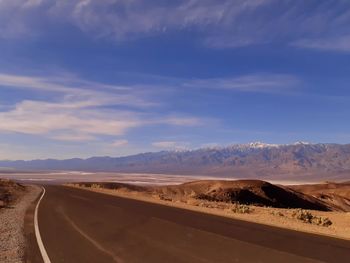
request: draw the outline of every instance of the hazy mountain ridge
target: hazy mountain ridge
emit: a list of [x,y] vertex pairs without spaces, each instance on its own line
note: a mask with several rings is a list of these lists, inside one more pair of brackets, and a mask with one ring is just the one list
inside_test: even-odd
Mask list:
[[343,145],[337,144],[317,144],[299,143],[287,145],[276,145],[257,143],[233,145],[226,147],[216,147],[185,151],[166,151],[151,153],[145,153],[123,157],[95,157],[84,159],[77,158],[64,160],[56,160],[52,159],[27,161],[0,161],[0,167],[9,167],[18,169],[57,170],[72,170],[118,172],[144,172],[178,174],[200,174],[249,178],[257,177],[270,178],[295,178],[307,176],[326,178],[350,178],[350,144]]

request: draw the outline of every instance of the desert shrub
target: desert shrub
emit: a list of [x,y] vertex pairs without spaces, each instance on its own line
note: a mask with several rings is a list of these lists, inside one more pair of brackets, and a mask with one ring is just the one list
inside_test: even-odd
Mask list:
[[199,206],[199,201],[195,199],[188,199],[187,202],[187,204],[197,206]]
[[272,211],[271,214],[275,216],[285,217],[284,216],[284,214],[282,212],[278,211]]
[[327,227],[331,225],[332,225],[332,221],[329,218],[325,217],[315,217],[313,221],[314,224]]
[[247,205],[236,203],[235,203],[232,208],[231,211],[235,213],[238,213],[245,214],[253,212],[253,209]]
[[332,223],[330,219],[326,217],[316,216],[311,213],[311,212],[303,210],[304,209],[299,209],[295,211],[294,211],[292,215],[293,217],[306,223],[308,223],[316,225],[324,226],[328,227],[328,226],[332,225]]
[[160,194],[159,197],[160,200],[167,201],[173,201],[173,199],[164,195]]
[[312,223],[312,220],[314,216],[309,212],[302,209],[297,209],[299,210],[294,211],[292,215],[293,217],[306,223]]

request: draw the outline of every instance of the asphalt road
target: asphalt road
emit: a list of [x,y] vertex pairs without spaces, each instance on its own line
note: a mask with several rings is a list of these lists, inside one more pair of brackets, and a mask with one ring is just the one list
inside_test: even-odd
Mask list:
[[[39,226],[44,245],[52,263],[61,262],[69,263],[126,262],[237,262],[338,262],[348,262],[350,255],[350,242],[338,239],[292,231],[184,210],[165,206],[111,196],[60,186],[46,186],[46,194],[41,203],[39,211]],[[29,251],[27,251],[27,262],[40,262],[40,253],[36,246],[35,237],[32,233],[29,237]]]

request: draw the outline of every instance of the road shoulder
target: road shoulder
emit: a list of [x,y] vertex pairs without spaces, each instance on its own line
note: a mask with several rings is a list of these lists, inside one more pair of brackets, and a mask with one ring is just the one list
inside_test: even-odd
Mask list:
[[4,263],[25,262],[26,244],[29,244],[26,241],[26,232],[27,212],[33,204],[38,197],[41,191],[40,187],[39,186],[26,186],[26,191],[14,205],[9,208],[5,209],[1,209],[0,214],[0,243],[1,245],[0,262]]

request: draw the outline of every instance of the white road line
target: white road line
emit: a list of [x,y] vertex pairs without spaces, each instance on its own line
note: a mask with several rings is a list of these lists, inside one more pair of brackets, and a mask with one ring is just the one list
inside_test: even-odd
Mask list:
[[46,191],[44,187],[42,187],[43,191],[43,192],[36,206],[35,210],[34,219],[34,223],[35,233],[37,241],[44,263],[51,263],[42,241],[39,229],[38,220],[38,210],[40,203],[44,196]]

